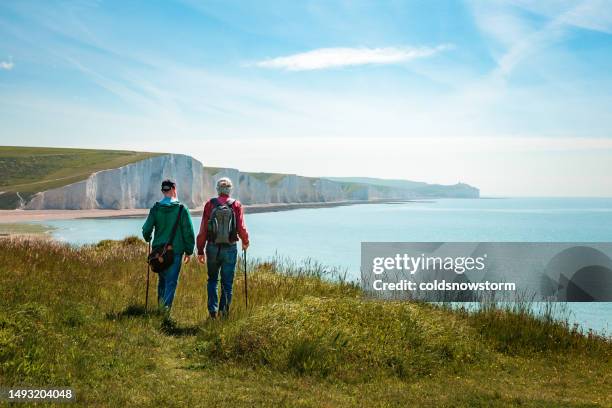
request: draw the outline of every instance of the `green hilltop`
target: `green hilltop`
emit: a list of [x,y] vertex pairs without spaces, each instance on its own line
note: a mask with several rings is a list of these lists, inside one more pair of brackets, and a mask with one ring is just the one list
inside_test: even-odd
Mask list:
[[432,184],[424,182],[413,181],[400,179],[386,179],[366,177],[325,177],[326,179],[337,182],[344,183],[350,185],[369,185],[391,189],[397,189],[411,191],[418,197],[423,198],[459,197],[470,198],[479,197],[479,189],[461,182],[451,185]]
[[135,162],[159,155],[161,153],[152,153],[129,151],[61,148],[34,147],[0,146],[0,191],[0,208],[15,208],[20,196],[26,201],[35,193],[63,186],[87,179],[89,175],[98,171],[120,167]]

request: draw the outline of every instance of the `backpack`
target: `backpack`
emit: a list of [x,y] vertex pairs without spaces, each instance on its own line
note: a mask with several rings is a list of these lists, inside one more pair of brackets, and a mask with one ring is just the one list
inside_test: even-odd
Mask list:
[[233,209],[234,199],[228,199],[225,204],[221,204],[217,198],[214,198],[210,200],[213,206],[214,206],[208,223],[208,232],[210,241],[216,244],[229,244],[237,241],[237,232],[235,214]]

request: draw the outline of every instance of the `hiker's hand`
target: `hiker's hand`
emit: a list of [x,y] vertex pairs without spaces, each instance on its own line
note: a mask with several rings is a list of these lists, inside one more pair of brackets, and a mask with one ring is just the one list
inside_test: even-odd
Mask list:
[[247,250],[249,246],[249,242],[242,242],[242,250],[245,251]]
[[199,256],[198,254],[197,259],[200,264],[204,264],[206,261],[206,255],[204,254],[200,255]]
[[188,264],[190,262],[191,258],[191,256],[187,255],[185,255],[184,260],[184,264]]

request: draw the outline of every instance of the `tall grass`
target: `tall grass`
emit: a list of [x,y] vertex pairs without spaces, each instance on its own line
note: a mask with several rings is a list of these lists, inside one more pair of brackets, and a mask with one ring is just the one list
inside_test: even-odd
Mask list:
[[349,382],[362,381],[378,377],[396,377],[403,378],[424,376],[445,369],[460,371],[468,364],[479,362],[492,357],[477,338],[475,331],[444,310],[424,307],[406,302],[369,302],[354,298],[323,298],[310,296],[298,301],[270,304],[261,308],[247,318],[221,325],[212,324],[201,332],[195,350],[203,360],[238,361],[254,367],[265,366],[281,371],[312,375],[319,377],[331,377]]
[[[61,352],[67,341],[65,330],[80,339],[86,332],[82,328],[92,321],[128,319],[144,315],[147,267],[146,260],[147,244],[136,238],[129,238],[123,241],[102,241],[96,245],[77,247],[40,239],[4,239],[0,240],[0,286],[4,288],[0,301],[0,364],[2,377],[12,381],[36,381],[47,384],[69,379],[76,374],[78,349],[70,350],[76,345],[70,344],[68,354]],[[293,265],[286,270],[276,262],[262,263],[249,266],[249,311],[244,307],[244,276],[240,268],[237,272],[230,320],[238,320],[263,305],[280,302],[298,300],[309,294],[326,297],[358,297],[359,289],[353,284],[346,283],[338,284],[321,279],[321,269],[309,270],[308,263],[301,268]],[[157,275],[150,272],[149,311],[147,319],[156,321],[168,334],[195,333],[208,318],[205,289],[207,275],[205,267],[193,262],[182,267],[171,320],[162,321],[162,316],[155,312]]]
[[564,304],[550,301],[542,302],[524,300],[513,302],[485,302],[472,309],[462,308],[458,310],[465,315],[470,324],[482,334],[495,350],[512,355],[529,355],[533,353],[555,354],[562,353],[586,353],[592,355],[612,356],[611,350],[612,339],[604,334],[589,330],[585,333],[577,324],[570,324],[567,310]]
[[[318,401],[308,406],[323,406],[329,396],[356,406],[356,398],[377,406],[389,384],[404,390],[412,401],[437,401],[451,407],[445,388],[458,390],[459,382],[470,389],[459,407],[490,400],[491,384],[481,384],[477,378],[484,376],[529,387],[531,398],[547,398],[541,406],[557,400],[557,394],[541,395],[558,386],[546,380],[551,374],[590,380],[565,383],[564,387],[585,393],[580,402],[612,402],[609,397],[591,397],[595,388],[612,380],[612,341],[592,333],[585,335],[548,315],[536,316],[531,308],[523,307],[508,310],[492,304],[475,311],[455,310],[423,303],[366,299],[356,283],[337,278],[339,272],[311,261],[300,264],[277,258],[268,261],[252,260],[248,264],[249,308],[245,309],[242,262],[237,270],[230,318],[213,321],[208,319],[205,289],[207,275],[205,267],[193,262],[183,267],[170,319],[155,309],[156,275],[151,273],[149,310],[144,309],[147,244],[136,238],[101,243],[77,248],[47,240],[2,238],[0,246],[0,385],[74,386],[78,391],[78,401],[84,405],[134,406],[166,406],[209,404],[220,399],[225,406],[269,398],[283,406],[280,390],[303,400]],[[520,396],[505,397],[506,389],[497,388],[494,406],[506,406]],[[406,404],[404,395],[396,395],[399,407]],[[520,381],[505,376],[520,371]],[[327,390],[328,394],[317,396],[317,390]],[[214,384],[214,388],[203,388],[202,383]],[[434,396],[427,390],[441,390]]]

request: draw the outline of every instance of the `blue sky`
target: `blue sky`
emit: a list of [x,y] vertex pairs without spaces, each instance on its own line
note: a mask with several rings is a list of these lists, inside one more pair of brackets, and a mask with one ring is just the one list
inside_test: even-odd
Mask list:
[[608,1],[291,1],[7,1],[0,5],[0,144],[130,149],[187,153],[210,166],[229,166],[252,171],[275,171],[317,176],[364,176],[411,179],[445,183],[463,181],[479,186],[485,195],[612,196],[612,8]]

